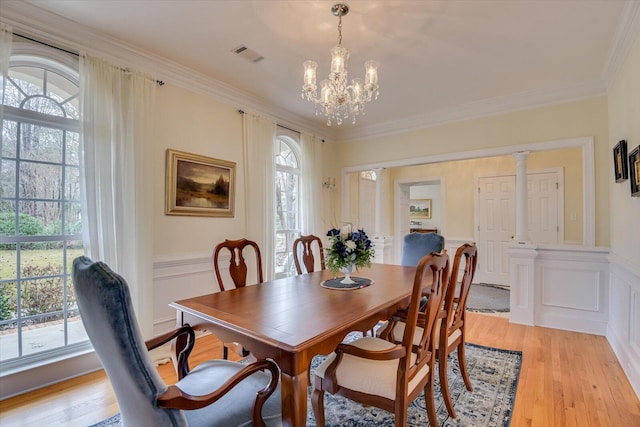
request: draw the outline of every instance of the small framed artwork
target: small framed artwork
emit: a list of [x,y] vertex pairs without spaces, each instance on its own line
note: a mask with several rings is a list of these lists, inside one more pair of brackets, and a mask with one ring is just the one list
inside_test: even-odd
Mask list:
[[189,153],[168,149],[166,155],[166,195],[165,214],[174,215],[224,217],[234,217],[235,178],[235,171],[236,163]]
[[432,199],[410,199],[410,211],[409,215],[410,219],[431,219],[432,213],[432,207],[431,205]]
[[621,140],[615,145],[613,149],[614,169],[614,174],[616,182],[622,182],[628,178],[628,169],[626,160],[627,158],[627,144],[625,140]]
[[629,177],[630,181],[631,195],[634,197],[640,197],[640,146],[637,146],[629,155],[629,166],[630,172]]

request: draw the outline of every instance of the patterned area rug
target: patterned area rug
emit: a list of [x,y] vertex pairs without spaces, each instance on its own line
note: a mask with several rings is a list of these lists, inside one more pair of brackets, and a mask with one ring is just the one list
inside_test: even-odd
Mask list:
[[[436,405],[439,424],[443,427],[508,427],[510,423],[522,358],[521,352],[485,347],[467,343],[466,350],[468,369],[474,390],[470,392],[466,390],[460,372],[455,351],[450,357],[448,375],[452,398],[458,417],[454,419],[449,417],[440,393],[439,383],[436,379],[435,386]],[[363,406],[338,396],[325,394],[325,414],[327,427],[335,427],[356,426],[360,427],[375,426],[394,426],[394,414],[376,408]],[[424,400],[424,396],[420,395],[409,407],[408,426],[428,426],[428,421]],[[120,416],[119,414],[91,427],[121,427]],[[316,427],[315,420],[309,403],[307,426]],[[312,370],[322,362],[323,356],[313,358]],[[346,338],[349,340],[362,335],[355,332]]]

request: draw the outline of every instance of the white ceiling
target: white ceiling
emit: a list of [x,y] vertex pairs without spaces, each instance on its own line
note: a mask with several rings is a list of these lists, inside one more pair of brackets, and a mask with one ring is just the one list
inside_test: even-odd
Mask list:
[[[343,20],[343,45],[352,51],[349,65],[350,77],[363,77],[365,60],[372,59],[379,61],[380,95],[378,101],[367,104],[367,113],[353,125],[349,122],[326,130],[323,117],[315,117],[313,104],[301,99],[302,63],[307,59],[317,60],[319,80],[328,74],[329,49],[337,43],[337,19],[329,12],[335,1],[195,0],[26,0],[26,2],[69,19],[156,56],[169,60],[224,84],[225,90],[236,90],[277,108],[295,122],[312,123],[338,141],[466,118],[604,94],[627,32],[638,26],[629,24],[638,14],[637,1],[598,0],[470,1],[347,1],[351,11]],[[261,62],[253,63],[234,54],[232,50],[243,44],[265,57]]]

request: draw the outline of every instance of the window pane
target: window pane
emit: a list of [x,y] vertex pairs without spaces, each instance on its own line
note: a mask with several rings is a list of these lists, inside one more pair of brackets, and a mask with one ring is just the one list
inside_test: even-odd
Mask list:
[[0,162],[0,197],[5,198],[14,198],[16,190],[16,161],[2,159]]
[[64,327],[63,323],[64,317],[61,313],[54,315],[44,316],[41,318],[27,320],[21,323],[22,329],[22,341],[23,355],[29,355],[55,349],[64,346]]
[[61,277],[52,277],[48,278],[43,278],[24,280],[21,283],[21,312],[23,317],[36,316],[26,321],[27,324],[32,325],[46,323],[50,321],[59,319],[55,312],[61,311],[64,306],[64,287]]
[[31,98],[26,99],[22,107],[23,109],[28,110],[35,111],[40,113],[49,115],[53,116],[64,117],[64,111],[59,104],[52,100],[48,98],[40,96],[36,96]]
[[17,122],[13,121],[3,120],[3,129],[2,138],[0,144],[1,147],[0,154],[1,157],[15,158],[16,156],[17,127]]
[[65,220],[64,235],[74,235],[82,233],[81,208],[80,203],[65,203]]
[[62,169],[61,166],[35,163],[29,162],[22,162],[20,165],[20,197],[26,199],[47,199],[56,200],[60,198],[61,178]]
[[22,93],[28,96],[37,95],[41,95],[44,93],[42,87],[44,75],[44,70],[39,68],[23,66],[25,67],[10,67],[9,73],[9,77],[20,91]]
[[25,159],[62,163],[62,147],[64,131],[59,129],[54,129],[37,125],[23,124],[21,128],[20,153],[20,158]]
[[68,165],[79,165],[80,151],[79,133],[75,132],[66,132],[65,136],[66,138],[66,154],[65,163]]
[[19,235],[24,236],[53,235],[60,235],[60,203],[56,202],[48,202],[26,201],[20,202],[19,229]]
[[6,324],[3,324],[0,328],[0,341],[3,345],[0,345],[0,361],[2,361],[18,357],[18,344],[17,321],[13,321]]
[[78,108],[78,87],[72,82],[60,75],[49,71],[47,74],[47,95],[61,104],[67,117],[75,119],[79,119]]
[[71,310],[68,315],[68,344],[72,344],[87,341],[88,337],[85,330],[79,314],[77,310]]
[[79,168],[75,167],[65,167],[65,186],[64,199],[72,201],[80,201],[80,181]]

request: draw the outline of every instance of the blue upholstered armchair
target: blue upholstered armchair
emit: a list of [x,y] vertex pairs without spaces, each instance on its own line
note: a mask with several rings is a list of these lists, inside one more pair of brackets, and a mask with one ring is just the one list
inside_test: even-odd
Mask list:
[[401,263],[404,266],[417,266],[421,258],[433,252],[441,252],[444,248],[445,242],[443,236],[435,233],[411,233],[404,236]]
[[[194,332],[189,325],[144,343],[132,307],[128,285],[122,277],[112,271],[106,264],[92,261],[85,257],[78,257],[73,262],[73,283],[78,306],[85,328],[109,378],[117,398],[123,426],[141,427],[228,426],[272,426],[281,425],[281,407],[279,385],[279,369],[272,360],[263,360],[246,366],[239,363],[226,360],[215,360],[203,362],[190,372],[187,359],[194,343]],[[161,345],[177,337],[176,360],[179,381],[174,385],[166,385],[149,359],[148,350]]]

